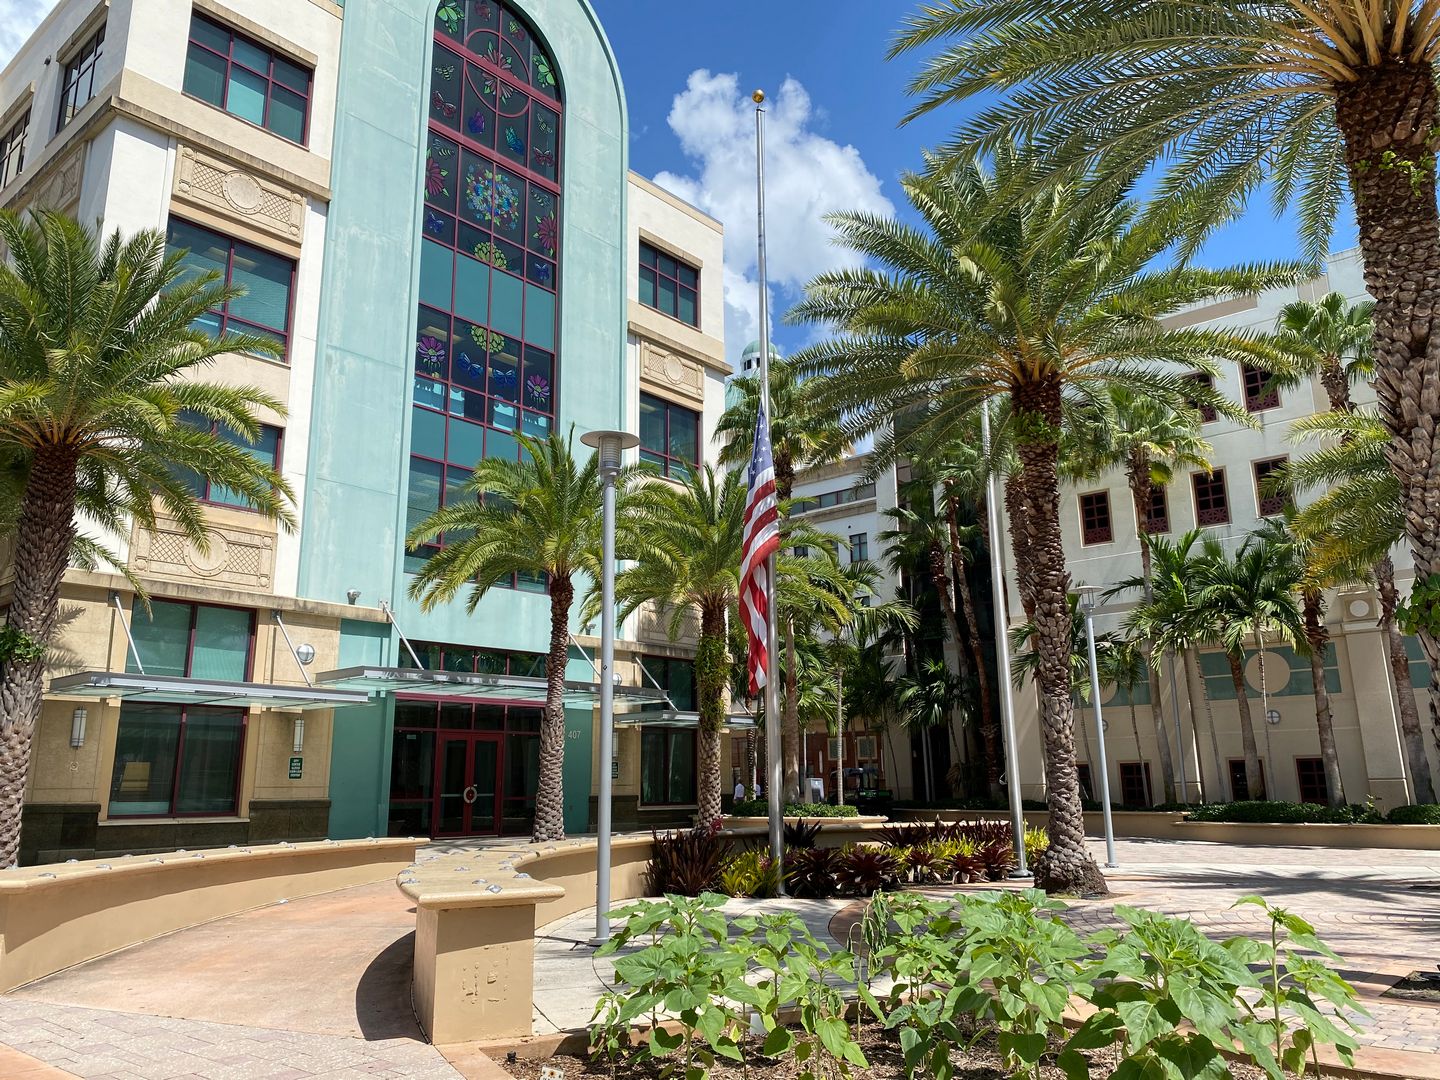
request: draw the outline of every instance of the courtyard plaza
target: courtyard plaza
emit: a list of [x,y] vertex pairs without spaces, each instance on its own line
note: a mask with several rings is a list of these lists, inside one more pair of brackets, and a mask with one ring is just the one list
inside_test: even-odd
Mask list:
[[[0,998],[0,1076],[23,1078],[79,1076],[93,1080],[303,1080],[314,1077],[504,1078],[504,1046],[427,1044],[410,1006],[415,907],[388,881],[272,905],[170,934],[36,981]],[[1165,840],[1122,840],[1116,845],[1120,868],[1109,873],[1112,895],[1101,901],[1073,902],[1066,916],[1082,932],[1117,925],[1112,905],[1131,904],[1186,917],[1215,938],[1269,932],[1261,911],[1231,906],[1241,896],[1258,893],[1311,921],[1344,961],[1340,972],[1358,988],[1369,1018],[1363,1020],[1361,1074],[1440,1078],[1440,1006],[1381,997],[1397,980],[1440,964],[1440,852],[1244,846]],[[522,1053],[546,1053],[589,1023],[597,998],[609,988],[614,969],[589,946],[595,912],[588,908],[536,931],[533,1037],[514,1046]],[[796,909],[814,935],[842,948],[863,907],[859,901],[731,900],[727,912]],[[484,844],[431,844],[420,859],[446,858]]]

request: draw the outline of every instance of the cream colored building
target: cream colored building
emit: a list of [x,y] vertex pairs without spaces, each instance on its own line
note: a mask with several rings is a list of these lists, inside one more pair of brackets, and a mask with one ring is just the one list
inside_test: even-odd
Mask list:
[[[1214,476],[1187,469],[1165,489],[1165,536],[1173,538],[1197,526],[1232,550],[1276,508],[1263,506],[1257,477],[1269,463],[1309,450],[1289,440],[1293,421],[1329,407],[1320,383],[1261,396],[1252,378],[1248,395],[1242,371],[1229,368],[1216,387],[1251,412],[1253,428],[1220,418],[1202,425],[1202,435],[1213,447]],[[1359,804],[1372,797],[1382,809],[1408,801],[1409,788],[1393,703],[1389,662],[1376,622],[1379,608],[1372,588],[1356,585],[1326,594],[1327,625],[1332,636],[1326,671],[1346,800]],[[1262,705],[1259,657],[1250,654],[1246,671],[1257,741],[1272,797],[1287,800],[1323,798],[1324,785],[1308,659],[1273,641],[1266,647],[1266,700]],[[1073,583],[1107,589],[1141,571],[1135,516],[1124,475],[1117,470],[1095,480],[1061,490],[1061,527]],[[1178,697],[1187,793],[1193,802],[1199,795],[1197,765],[1203,767],[1210,799],[1228,799],[1243,793],[1243,763],[1237,707],[1228,667],[1221,652],[1206,650],[1201,658],[1221,750],[1218,776],[1203,707],[1199,707],[1199,735],[1186,701],[1184,673],[1176,666],[1176,695],[1168,663],[1160,662],[1162,710],[1173,749],[1176,723],[1172,703]],[[1159,763],[1146,686],[1136,696],[1140,740],[1137,746],[1127,701],[1110,686],[1102,689],[1111,798],[1126,803],[1162,800]],[[1358,251],[1333,255],[1324,277],[1298,286],[1184,312],[1170,320],[1175,326],[1220,326],[1269,331],[1285,303],[1339,291],[1355,302],[1365,297]],[[1024,794],[1031,799],[1044,797],[1035,694],[1027,688],[1016,695]],[[1089,708],[1077,707],[1077,752],[1096,796],[1099,792],[1098,737]],[[1099,608],[1096,631],[1118,630],[1135,598],[1122,596]],[[1424,725],[1429,672],[1416,648],[1411,668]],[[1394,556],[1403,595],[1412,575],[1406,551],[1398,547]],[[1006,551],[1012,613],[1020,611],[1010,551]],[[1363,383],[1353,389],[1357,403],[1374,403],[1374,393]],[[1427,737],[1433,771],[1440,767],[1433,740]]]

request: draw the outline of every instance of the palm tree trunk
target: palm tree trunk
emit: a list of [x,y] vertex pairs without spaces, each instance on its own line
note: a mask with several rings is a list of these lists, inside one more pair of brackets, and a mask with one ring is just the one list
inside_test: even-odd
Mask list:
[[77,458],[72,451],[48,449],[36,453],[21,505],[15,537],[13,590],[5,624],[24,635],[32,646],[21,654],[1,658],[0,669],[0,868],[11,868],[18,863],[23,804],[33,737],[43,704],[44,646],[48,646],[57,621],[60,591],[75,531],[74,520]]
[[696,656],[696,685],[699,714],[697,737],[698,797],[697,826],[706,827],[719,821],[722,814],[720,761],[721,731],[724,720],[724,695],[729,665],[726,647],[724,605],[702,607],[700,632]]
[[757,730],[752,727],[746,732],[746,775],[749,794],[753,798],[757,783],[758,763],[758,755],[757,751],[758,743]]
[[[1152,484],[1149,458],[1137,451],[1131,458],[1127,470],[1137,524],[1137,536],[1140,542],[1144,601],[1148,604],[1153,601],[1152,560],[1148,539],[1148,521]],[[1148,641],[1142,644],[1142,653],[1146,667],[1152,717],[1155,728],[1165,803],[1172,804],[1176,801],[1176,781],[1172,754],[1163,711],[1159,675],[1155,662],[1155,651]]]
[[798,713],[798,678],[794,628],[793,621],[787,620],[784,627],[785,635],[784,697],[782,709],[782,733],[784,776],[785,783],[784,800],[790,803],[802,801],[800,770],[801,737]]
[[[1214,774],[1211,781],[1207,784],[1197,746],[1196,758],[1197,772],[1200,776],[1202,801],[1212,801],[1212,797],[1219,794],[1213,801],[1224,801],[1225,772],[1221,757],[1212,706],[1200,666],[1200,656],[1198,648],[1191,648],[1186,656],[1181,657],[1186,676],[1187,696],[1189,701],[1193,728],[1198,729],[1195,712],[1195,703],[1198,696],[1204,705],[1211,746]],[[1200,691],[1197,696],[1197,683]]]
[[997,799],[1002,795],[1000,780],[1002,758],[1000,720],[993,703],[991,683],[980,637],[973,594],[966,572],[958,528],[956,500],[947,494],[948,503],[952,570],[965,619],[966,644],[970,650],[977,679],[981,720],[980,730],[985,754],[986,781],[990,796]]
[[1259,799],[1264,786],[1244,674],[1244,660],[1243,651],[1236,649],[1226,649],[1226,655],[1236,695],[1244,756],[1248,799],[1252,800]]
[[[1034,605],[1036,672],[1047,796],[1049,848],[1034,861],[1035,884],[1046,891],[1079,894],[1108,893],[1105,880],[1085,844],[1085,830],[1074,748],[1074,712],[1070,665],[1072,623],[1068,603],[1069,581],[1059,523],[1058,445],[1054,435],[1045,434],[1022,442],[1018,448],[1021,464],[1018,495],[1026,508],[1019,523],[1012,520],[1012,533],[1022,533],[1025,558],[1016,562]],[[1061,430],[1061,396],[1058,382],[1051,380],[1011,392],[1023,431],[1042,426],[1047,433]]]
[[1310,667],[1316,711],[1317,727],[1326,782],[1328,803],[1332,806],[1342,806],[1345,801],[1342,779],[1335,740],[1332,713],[1325,678],[1325,661],[1329,644],[1329,635],[1324,618],[1323,597],[1319,590],[1305,589],[1302,594],[1305,634],[1310,653]]
[[[1437,119],[1437,94],[1433,65],[1423,61],[1366,68],[1356,81],[1336,85],[1336,118],[1343,140],[1355,208],[1367,290],[1374,299],[1376,390],[1380,414],[1392,438],[1386,453],[1400,484],[1407,531],[1417,582],[1440,573],[1440,519],[1434,511],[1440,499],[1440,407],[1435,393],[1440,377],[1440,221],[1432,163]],[[1440,641],[1431,627],[1421,626],[1417,636],[1433,671],[1440,672]],[[1432,680],[1429,699],[1432,734],[1440,744],[1440,680]],[[1380,167],[1389,153],[1391,162],[1419,162],[1415,168]]]
[[1375,576],[1380,599],[1381,616],[1379,624],[1384,634],[1394,682],[1397,714],[1410,773],[1415,803],[1435,803],[1436,795],[1417,709],[1409,659],[1402,636],[1396,624],[1395,613],[1398,602],[1398,593],[1395,582],[1393,562],[1388,556],[1375,565]]
[[1140,736],[1137,712],[1132,696],[1129,705],[1129,710],[1132,727],[1132,731],[1136,746],[1136,755],[1141,765],[1141,771],[1145,789],[1144,794],[1147,806],[1153,805],[1153,797],[1145,767],[1145,763]]
[[[540,734],[539,770],[532,838],[537,843],[565,839],[563,775],[565,743],[565,672],[569,657],[569,616],[574,594],[573,584],[569,576],[553,576],[550,585],[551,627],[550,644],[546,665],[547,686],[545,711]],[[609,769],[610,762],[600,762],[601,769]]]
[[[1022,568],[1030,568],[1032,556],[1029,548],[1032,541],[1029,519],[1031,511],[1023,485],[1021,472],[1010,474],[1004,481],[1002,498],[1011,526],[1009,532],[1015,563],[1017,590],[1027,622],[1033,620],[1036,603],[1035,586],[1031,574],[1022,572]],[[1007,609],[1000,621],[1001,626],[1008,628],[1011,622],[1008,606],[1008,588],[1005,592]]]

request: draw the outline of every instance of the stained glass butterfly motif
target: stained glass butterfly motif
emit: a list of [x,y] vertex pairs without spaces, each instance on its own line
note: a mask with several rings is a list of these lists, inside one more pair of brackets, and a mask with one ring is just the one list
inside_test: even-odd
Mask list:
[[424,226],[427,231],[435,235],[441,235],[445,232],[447,224],[446,219],[427,208],[425,215],[425,219]]
[[517,381],[517,372],[514,368],[492,367],[490,375],[491,392],[508,394],[513,392]]
[[486,130],[486,118],[480,110],[476,110],[467,120],[467,129],[472,135],[480,136],[484,134]]
[[532,264],[531,275],[538,282],[545,285],[550,283],[552,275],[552,268],[550,264],[542,261],[537,261]]
[[506,128],[505,135],[505,140],[507,148],[513,153],[519,156],[523,156],[525,152],[525,143],[516,132],[514,127]]
[[432,107],[447,118],[455,116],[456,106],[452,103],[446,101],[438,90],[432,93]]
[[555,159],[553,151],[540,149],[538,148],[533,150],[533,157],[536,165],[554,169]]

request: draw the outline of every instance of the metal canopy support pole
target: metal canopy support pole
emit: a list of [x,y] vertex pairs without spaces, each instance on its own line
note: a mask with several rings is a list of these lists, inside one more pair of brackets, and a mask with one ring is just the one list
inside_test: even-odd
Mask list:
[[1080,602],[1084,612],[1088,650],[1093,711],[1097,727],[1100,779],[1107,859],[1106,868],[1118,868],[1115,852],[1105,737],[1105,726],[1100,698],[1100,683],[1096,653],[1094,623],[1094,587],[1085,587],[1080,590]]
[[272,619],[279,629],[292,656],[295,660],[305,682],[306,688],[313,688],[313,682],[300,658],[298,653],[291,639],[281,614],[280,610],[272,610]]
[[[781,870],[778,880],[783,881],[783,767],[778,685],[779,656],[776,603],[776,558],[773,553],[767,560],[768,598],[766,624],[767,676],[764,690],[766,727],[766,748],[769,767],[769,837],[771,858]],[[756,106],[758,285],[759,296],[758,315],[759,322],[761,407],[768,419],[771,406],[769,381],[770,341],[766,255],[764,156],[764,93],[757,90],[752,96]]]
[[1003,531],[995,476],[989,465],[991,446],[991,431],[988,399],[981,409],[982,443],[987,462],[987,518],[989,529],[995,636],[1005,734],[1006,768],[1016,866],[1012,876],[1017,878],[1029,876],[1025,846],[1025,825],[1021,798],[1019,762],[1008,634],[1009,630],[1006,597],[1006,587],[1001,546]]
[[126,637],[130,654],[134,660],[139,674],[146,674],[122,604],[118,592],[112,591],[110,597],[112,603],[119,615],[121,625]]
[[379,604],[380,609],[394,628],[417,669],[423,669],[424,666],[395,618],[392,610],[387,602],[382,600]]

